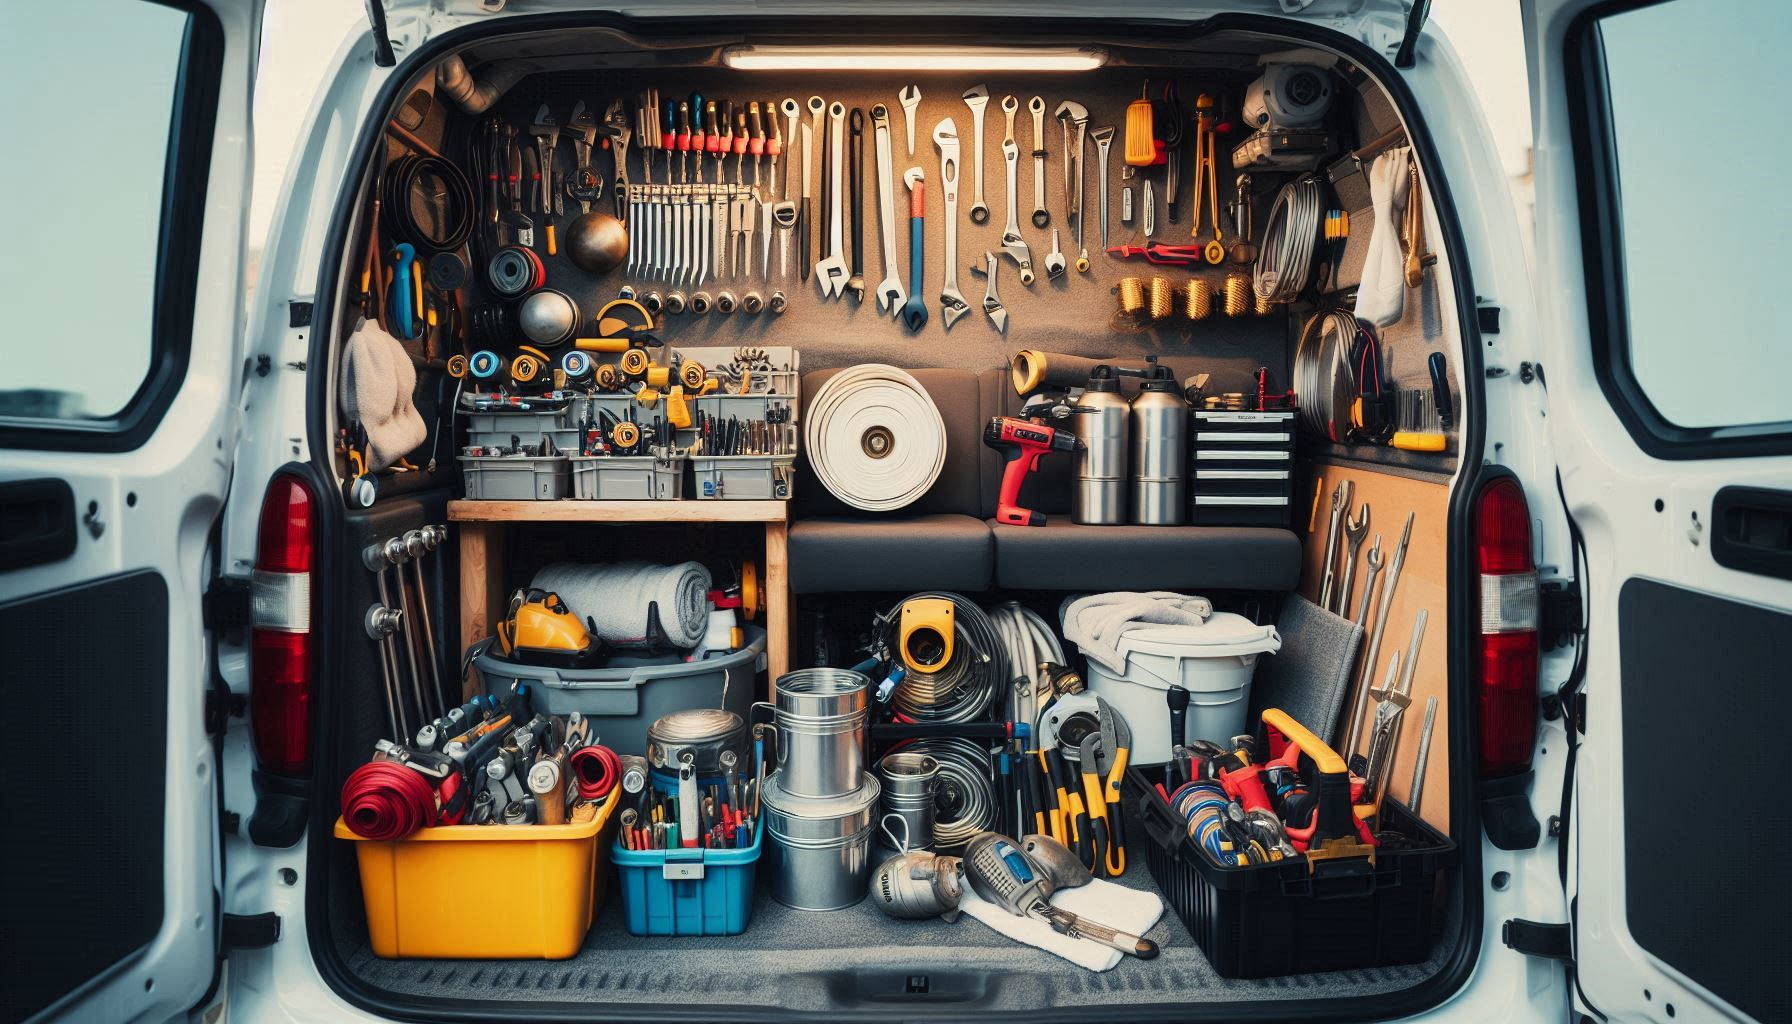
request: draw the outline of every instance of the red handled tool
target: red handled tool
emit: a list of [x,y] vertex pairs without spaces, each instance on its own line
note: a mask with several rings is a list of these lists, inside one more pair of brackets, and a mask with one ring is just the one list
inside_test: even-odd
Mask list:
[[1107,252],[1122,259],[1129,259],[1141,255],[1151,264],[1184,267],[1195,267],[1204,264],[1203,245],[1175,245],[1153,242],[1143,246],[1127,244],[1108,247]]
[[1019,506],[1020,492],[1027,476],[1035,470],[1041,457],[1051,451],[1080,452],[1086,447],[1080,438],[1066,431],[1011,417],[991,417],[983,434],[983,443],[1003,454],[1005,465],[998,501],[997,521],[1003,524],[1021,526],[1043,526],[1047,521],[1045,515]]

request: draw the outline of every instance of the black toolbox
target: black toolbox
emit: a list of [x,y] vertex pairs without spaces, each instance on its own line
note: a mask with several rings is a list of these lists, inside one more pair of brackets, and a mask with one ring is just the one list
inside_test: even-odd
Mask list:
[[1229,978],[1254,978],[1410,964],[1426,960],[1433,946],[1438,879],[1455,861],[1455,844],[1392,800],[1383,802],[1384,833],[1399,833],[1398,840],[1385,835],[1372,866],[1365,857],[1322,861],[1310,871],[1305,857],[1274,864],[1223,868],[1207,857],[1186,835],[1185,827],[1155,786],[1159,773],[1133,767],[1126,773],[1146,836],[1143,844],[1151,876],[1219,975]]
[[1292,490],[1295,412],[1291,410],[1244,411],[1197,409],[1192,412],[1189,477],[1192,524],[1199,525],[1232,526],[1289,526],[1292,519]]

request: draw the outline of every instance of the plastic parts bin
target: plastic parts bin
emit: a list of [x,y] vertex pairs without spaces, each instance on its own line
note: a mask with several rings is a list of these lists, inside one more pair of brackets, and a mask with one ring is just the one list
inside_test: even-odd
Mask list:
[[571,458],[572,496],[576,499],[621,500],[677,500],[683,497],[684,459],[661,459],[649,456],[599,456]]
[[461,456],[460,460],[467,499],[476,500],[558,500],[566,497],[568,485],[568,460],[562,456],[546,457],[509,456],[491,457]]
[[[426,828],[401,841],[360,840],[339,817],[334,836],[355,842],[370,943],[375,954],[384,958],[516,959],[566,959],[577,953],[605,896],[613,815],[622,791],[618,785],[588,823],[558,825],[494,826],[466,825]],[[464,895],[483,880],[500,883],[504,893],[502,909],[470,920]]]
[[718,849],[626,850],[618,840],[609,854],[617,867],[626,928],[633,935],[684,935],[701,936],[734,935],[746,930],[751,918],[755,880],[765,829],[756,823],[752,845],[744,849]]
[[773,456],[748,455],[744,456],[692,456],[694,496],[703,499],[754,500],[785,500],[792,496],[795,457],[790,455]]

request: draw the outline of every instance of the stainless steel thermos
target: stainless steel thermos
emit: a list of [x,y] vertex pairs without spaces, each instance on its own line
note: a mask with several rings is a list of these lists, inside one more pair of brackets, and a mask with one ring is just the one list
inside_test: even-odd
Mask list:
[[1143,525],[1173,525],[1185,522],[1187,507],[1189,409],[1178,385],[1169,372],[1169,368],[1154,363],[1130,407],[1131,443],[1131,522]]
[[1080,524],[1115,525],[1127,522],[1126,506],[1128,471],[1128,445],[1130,406],[1121,393],[1118,377],[1113,367],[1102,363],[1093,370],[1083,393],[1072,409],[1071,429],[1084,443],[1085,447],[1079,457],[1076,488],[1073,503],[1073,522]]

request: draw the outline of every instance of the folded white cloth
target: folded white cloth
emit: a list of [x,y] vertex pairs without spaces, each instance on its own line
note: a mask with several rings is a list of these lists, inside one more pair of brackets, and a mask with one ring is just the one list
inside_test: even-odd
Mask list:
[[1120,635],[1142,624],[1200,628],[1213,612],[1209,599],[1167,592],[1110,592],[1071,599],[1063,606],[1061,617],[1065,639],[1077,645],[1087,657],[1121,675],[1126,671],[1125,658],[1118,648]]
[[530,586],[558,593],[572,613],[588,623],[599,640],[616,647],[642,647],[650,640],[648,613],[650,604],[657,604],[659,626],[673,646],[689,649],[701,644],[708,627],[710,606],[707,595],[712,586],[712,575],[702,563],[691,561],[668,565],[636,561],[608,564],[554,563],[543,567],[534,577]]
[[414,404],[416,371],[403,345],[371,320],[362,321],[345,345],[344,364],[339,383],[339,400],[344,421],[361,423],[367,433],[367,469],[374,472],[394,464],[425,441],[429,430]]
[[1373,206],[1373,227],[1359,285],[1355,316],[1381,327],[1390,326],[1401,319],[1406,289],[1400,233],[1400,223],[1410,189],[1409,162],[1411,147],[1394,147],[1383,152],[1371,166],[1369,176]]
[[[1100,972],[1114,968],[1123,957],[1123,953],[1089,939],[1068,937],[1055,931],[1044,921],[1012,915],[1006,909],[981,899],[967,884],[960,902],[961,911],[1004,935],[1059,956],[1086,969]],[[1053,893],[1052,905],[1108,927],[1144,936],[1162,916],[1164,906],[1159,895],[1096,878],[1086,885]]]

